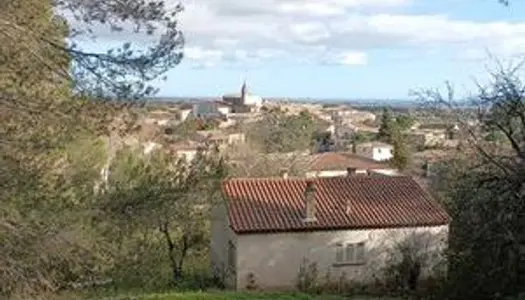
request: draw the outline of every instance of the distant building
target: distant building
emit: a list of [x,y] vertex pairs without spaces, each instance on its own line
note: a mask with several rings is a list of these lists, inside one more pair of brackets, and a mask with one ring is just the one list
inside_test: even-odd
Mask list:
[[197,155],[198,152],[200,148],[199,144],[191,141],[186,141],[178,143],[174,144],[171,144],[167,149],[170,154],[175,156],[178,158],[186,160],[188,162],[192,161]]
[[193,104],[192,111],[193,116],[199,118],[214,117],[218,117],[225,116],[229,114],[231,110],[229,104],[219,101],[208,101],[206,102],[202,102]]
[[228,94],[223,96],[223,101],[231,106],[231,112],[236,113],[257,112],[259,111],[263,101],[261,96],[250,94],[247,87],[246,82],[244,82],[241,88],[240,94]]
[[327,152],[325,153],[314,154],[305,157],[304,175],[309,178],[314,177],[333,177],[353,175],[365,175],[380,174],[390,176],[397,176],[399,172],[387,164],[380,163],[369,158],[353,154],[345,153]]
[[393,147],[392,145],[380,142],[370,142],[366,143],[360,144],[356,146],[356,154],[364,156],[372,159],[375,161],[385,161],[391,159],[393,156]]

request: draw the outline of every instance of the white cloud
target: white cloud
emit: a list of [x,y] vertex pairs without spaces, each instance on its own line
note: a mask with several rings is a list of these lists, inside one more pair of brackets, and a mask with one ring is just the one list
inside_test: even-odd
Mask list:
[[190,60],[198,62],[199,66],[204,67],[211,67],[216,65],[223,60],[224,56],[225,55],[223,51],[210,49],[204,49],[200,47],[186,47],[184,53],[185,57]]
[[525,23],[497,22],[487,22],[453,19],[445,15],[413,15],[403,14],[403,9],[408,8],[413,0],[181,0],[186,7],[180,21],[181,27],[186,37],[185,63],[193,63],[199,66],[212,66],[222,64],[260,64],[270,60],[285,59],[289,62],[312,63],[339,63],[349,65],[362,65],[375,58],[366,55],[371,49],[404,49],[408,47],[426,53],[434,49],[451,49],[460,58],[486,53],[486,48],[495,55],[512,55],[525,52]]
[[366,65],[367,63],[367,57],[366,53],[362,52],[348,52],[342,54],[340,60],[341,63],[345,65]]

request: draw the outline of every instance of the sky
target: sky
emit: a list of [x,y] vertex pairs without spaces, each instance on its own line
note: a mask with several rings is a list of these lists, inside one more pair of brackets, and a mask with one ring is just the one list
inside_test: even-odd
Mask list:
[[[226,93],[238,92],[245,79],[250,92],[266,97],[290,97],[333,99],[406,99],[412,90],[443,87],[446,80],[452,82],[458,95],[465,95],[474,90],[476,81],[486,80],[487,69],[494,66],[494,56],[502,61],[516,61],[525,56],[525,1],[514,0],[509,7],[498,4],[498,0],[182,0],[185,9],[180,18],[180,27],[186,38],[183,61],[167,74],[167,80],[156,84],[160,91],[158,96],[173,97],[221,96]],[[128,39],[124,33],[114,34],[102,34],[96,42],[81,42],[85,49],[100,51]]]

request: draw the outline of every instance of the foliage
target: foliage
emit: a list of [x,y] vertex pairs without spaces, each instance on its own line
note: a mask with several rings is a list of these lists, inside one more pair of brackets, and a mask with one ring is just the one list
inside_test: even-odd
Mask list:
[[213,130],[217,129],[220,121],[213,119],[206,119],[188,118],[188,119],[174,126],[167,127],[164,132],[171,137],[169,138],[173,141],[185,141],[189,139],[198,131],[209,130]]
[[383,111],[380,122],[380,125],[377,137],[381,141],[388,143],[390,143],[392,139],[392,133],[394,129],[395,124],[392,115],[391,110],[387,108],[384,108]]
[[[0,194],[3,205],[0,209],[0,246],[1,256],[0,298],[18,295],[25,298],[47,291],[53,292],[65,288],[78,281],[95,280],[112,264],[107,255],[112,245],[101,242],[89,219],[92,209],[94,184],[105,161],[106,152],[101,143],[90,144],[99,135],[120,134],[133,128],[134,118],[133,110],[126,103],[92,101],[95,95],[123,99],[136,99],[155,91],[147,85],[180,61],[182,40],[175,21],[179,8],[168,9],[161,3],[129,1],[22,0],[0,2],[0,120],[0,150],[2,154],[0,165]],[[92,53],[84,51],[72,42],[81,36],[95,36],[89,29],[108,27],[118,30],[123,18],[137,25],[135,33],[147,31],[159,33],[152,25],[164,32],[156,44],[151,44],[140,53],[126,43],[121,49],[106,53]],[[67,13],[69,19],[62,18],[56,13]]]
[[[163,293],[147,294],[125,295],[121,295],[108,299],[131,300],[153,299],[158,300],[238,300],[268,300],[272,299],[283,300],[352,300],[369,300],[382,299],[386,300],[390,299],[394,300],[396,298],[374,297],[369,297],[361,296],[351,297],[331,295],[312,295],[300,293],[275,293],[235,292],[198,292],[182,293]],[[73,298],[69,295],[64,299],[55,299],[58,300],[72,299],[76,300],[79,298]]]
[[[444,266],[445,261],[442,257],[440,247],[433,249],[435,243],[439,237],[434,234],[418,232],[414,232],[396,244],[388,253],[386,266],[383,270],[386,291],[390,294],[408,296],[414,294],[425,295],[436,292],[437,288],[431,290],[432,286],[424,285],[435,279],[442,279],[445,267]],[[427,275],[423,272],[427,270]]]
[[[14,161],[13,156],[3,155],[2,167],[9,170],[1,173],[16,179],[2,178],[2,182],[10,183],[2,191],[3,204],[0,210],[0,229],[1,251],[0,262],[2,266],[0,292],[1,296],[16,294],[32,295],[43,290],[53,291],[65,287],[67,283],[78,280],[81,274],[90,274],[96,265],[104,266],[104,259],[94,252],[91,238],[83,234],[82,228],[85,224],[85,208],[92,193],[95,180],[99,175],[97,168],[103,164],[100,143],[89,143],[81,140],[85,136],[81,136],[77,141],[69,143],[67,149],[60,148],[36,161]],[[37,162],[48,168],[44,174]]]
[[403,131],[409,129],[414,125],[415,121],[412,117],[406,114],[401,114],[395,118],[395,123],[399,130]]
[[316,131],[318,132],[314,132],[312,139],[316,144],[317,147],[316,151],[319,152],[324,152],[331,151],[333,148],[334,142],[331,133],[327,131]]
[[247,280],[246,289],[250,291],[256,290],[258,289],[256,276],[252,273],[250,272],[247,276]]
[[288,152],[300,150],[307,150],[312,148],[315,142],[313,138],[315,133],[323,129],[324,123],[314,117],[304,110],[298,115],[289,115],[280,111],[276,110],[269,113],[260,121],[256,122],[246,129],[247,139],[260,145],[264,152],[268,153],[281,152]]
[[410,151],[407,146],[407,143],[403,135],[398,129],[393,131],[392,140],[393,150],[393,154],[391,162],[397,169],[402,170],[406,169],[410,162]]
[[298,271],[297,284],[297,289],[302,292],[311,292],[317,287],[318,281],[318,268],[316,262],[310,262],[306,259],[303,259],[301,263],[300,267]]
[[182,277],[183,265],[188,254],[193,251],[200,251],[207,244],[208,236],[207,224],[211,207],[220,199],[218,192],[220,181],[225,175],[221,160],[208,153],[200,153],[195,159],[190,162],[172,157],[159,152],[151,156],[141,157],[131,152],[120,154],[119,159],[115,161],[111,175],[105,191],[100,198],[96,217],[112,235],[132,238],[137,232],[141,232],[144,237],[148,236],[155,241],[162,241],[165,245],[167,261],[163,263],[170,265],[174,283]]
[[365,143],[377,140],[377,134],[370,132],[356,132],[354,135],[354,141],[358,144]]
[[231,146],[228,150],[229,174],[233,177],[246,177],[253,178],[282,176],[284,171],[290,176],[300,176],[304,175],[305,160],[305,156],[311,153],[307,151],[292,153],[277,153],[268,155],[257,145],[250,143],[244,143]]
[[[469,135],[467,140],[470,152],[466,158],[445,164],[434,178],[434,187],[443,200],[452,218],[449,254],[450,270],[445,291],[447,299],[491,299],[505,297],[515,297],[523,292],[525,265],[522,257],[525,244],[525,218],[524,191],[525,175],[523,167],[525,150],[524,133],[525,98],[522,80],[518,75],[519,68],[506,69],[499,66],[491,75],[493,80],[486,86],[480,86],[480,91],[472,103],[477,105],[478,121],[486,128],[495,128],[505,139],[497,144],[483,141],[484,133],[473,129],[468,130]],[[436,105],[445,106],[456,112],[458,121],[463,127],[468,128],[468,121],[455,106],[453,98],[446,98],[432,90],[421,95],[433,100]]]

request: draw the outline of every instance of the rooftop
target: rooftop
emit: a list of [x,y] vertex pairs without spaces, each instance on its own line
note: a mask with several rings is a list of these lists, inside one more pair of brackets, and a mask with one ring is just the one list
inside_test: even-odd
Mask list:
[[352,168],[369,170],[392,169],[389,165],[379,163],[371,159],[363,157],[358,155],[348,153],[326,152],[324,153],[314,154],[309,156],[310,160],[308,166],[308,171],[322,171],[341,170],[345,170],[348,168]]
[[[272,178],[230,179],[223,182],[222,187],[229,204],[229,219],[232,230],[238,234],[255,233],[360,229],[430,226],[446,225],[450,219],[442,207],[417,183],[410,177],[386,177],[350,176],[348,177],[333,177],[309,179],[303,178]],[[308,181],[316,185],[315,199],[317,208],[316,221],[307,223],[303,222],[305,205],[304,193]]]
[[362,143],[357,145],[357,147],[362,148],[370,147],[371,148],[392,148],[394,147],[390,144],[378,141],[374,141],[372,142]]
[[299,170],[303,172],[336,171],[345,171],[349,168],[354,168],[360,170],[383,170],[392,169],[394,168],[385,163],[377,162],[369,158],[350,153],[340,152],[329,152],[310,154],[307,152],[290,152],[288,153],[275,153],[263,155],[258,158],[258,161],[262,163],[278,165],[283,168],[290,169]]

